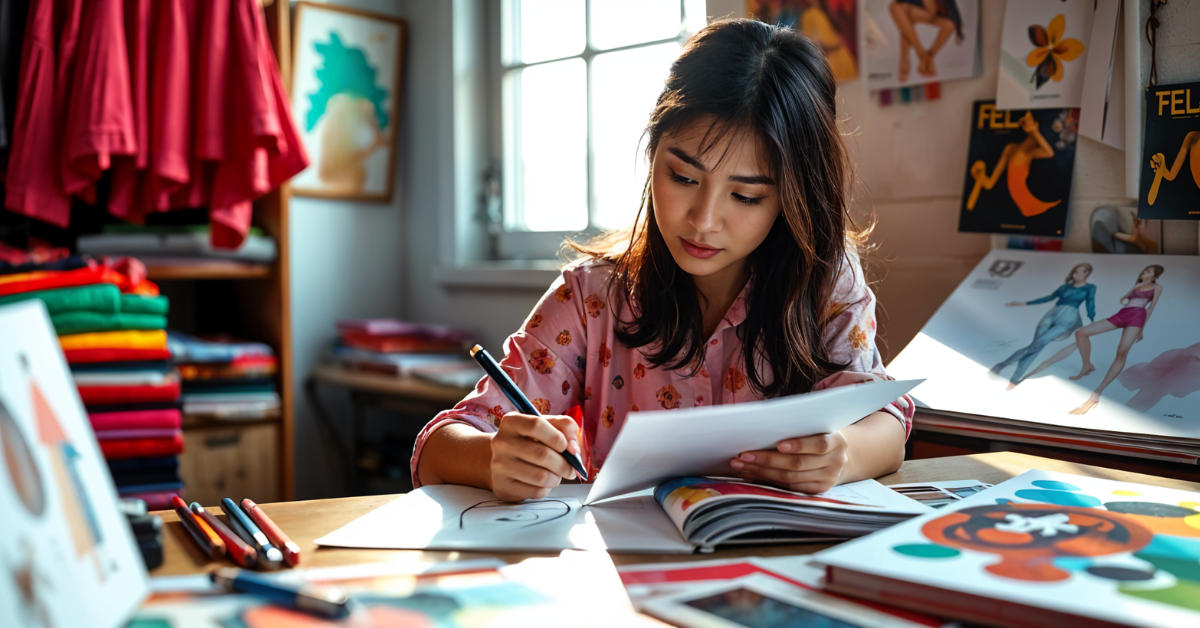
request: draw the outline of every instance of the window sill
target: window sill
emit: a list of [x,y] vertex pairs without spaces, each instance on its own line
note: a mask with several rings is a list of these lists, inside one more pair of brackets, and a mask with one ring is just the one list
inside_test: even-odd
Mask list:
[[560,264],[557,260],[537,260],[535,261],[503,261],[481,262],[465,266],[436,266],[433,271],[433,279],[442,286],[456,288],[520,288],[544,291],[561,275]]

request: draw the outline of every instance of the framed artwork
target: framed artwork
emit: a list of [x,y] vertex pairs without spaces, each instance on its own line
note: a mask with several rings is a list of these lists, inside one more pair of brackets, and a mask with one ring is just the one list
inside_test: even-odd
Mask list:
[[979,0],[865,0],[863,23],[865,51],[863,55],[869,88],[873,90],[888,89],[974,77],[983,74],[979,49]]
[[1064,0],[1060,2],[1047,2],[1043,0],[1014,0],[1007,3],[1003,27],[996,102],[998,109],[1076,108],[1082,104],[1085,75],[1095,4],[1094,0]]
[[406,30],[404,20],[349,8],[303,1],[297,4],[295,20],[291,101],[294,116],[312,164],[291,181],[296,195],[340,199],[390,201],[394,190],[394,171]]

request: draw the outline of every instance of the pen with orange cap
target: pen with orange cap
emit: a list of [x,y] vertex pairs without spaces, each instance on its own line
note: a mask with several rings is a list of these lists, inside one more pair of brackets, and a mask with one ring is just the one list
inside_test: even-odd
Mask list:
[[172,504],[183,526],[200,547],[202,551],[212,559],[216,560],[224,556],[226,552],[226,545],[210,526],[194,514],[180,497],[176,495],[172,499]]
[[298,545],[290,540],[282,530],[259,508],[257,504],[248,498],[244,498],[241,502],[241,507],[247,514],[259,527],[272,543],[282,551],[285,561],[291,566],[297,565],[300,560],[300,549]]
[[254,567],[257,561],[257,553],[255,549],[246,543],[225,524],[210,512],[205,509],[197,502],[192,502],[191,511],[199,518],[212,528],[225,544],[228,555],[239,567],[250,568]]

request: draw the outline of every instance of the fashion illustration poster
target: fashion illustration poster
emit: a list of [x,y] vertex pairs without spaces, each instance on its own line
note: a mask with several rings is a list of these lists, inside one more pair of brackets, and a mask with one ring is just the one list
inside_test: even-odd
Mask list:
[[858,78],[858,25],[857,0],[747,0],[747,13],[756,18],[769,24],[777,24],[798,29],[819,45],[825,53],[836,79],[840,82]]
[[1002,110],[1013,109],[1078,107],[1082,104],[1087,47],[1091,34],[1095,0],[1007,0],[1001,43],[1000,68],[997,89],[997,107]]
[[1171,85],[1154,85],[1146,87],[1144,144],[1138,216],[1145,219],[1200,220],[1200,82]]
[[865,63],[870,89],[885,89],[979,76],[982,70],[979,58],[979,0],[866,0],[864,21]]
[[65,628],[76,626],[114,627],[122,625],[149,591],[145,568],[124,516],[117,509],[117,494],[43,306],[40,301],[32,301],[0,308],[0,510],[4,520],[0,543],[0,627]]
[[999,111],[992,101],[976,101],[973,106],[971,135],[959,228],[961,232],[1000,233],[1058,237],[1063,235],[1066,223],[1077,137],[1078,109]]
[[995,249],[978,265],[888,368],[896,378],[928,378],[911,393],[920,405],[940,411],[1103,431],[1144,434],[1175,438],[1200,438],[1200,331],[1195,324],[1195,313],[1200,306],[1200,259],[1193,256],[1084,254]]

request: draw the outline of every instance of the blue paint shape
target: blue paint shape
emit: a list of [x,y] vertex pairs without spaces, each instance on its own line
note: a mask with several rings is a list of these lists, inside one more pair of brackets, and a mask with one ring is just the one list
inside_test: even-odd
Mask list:
[[1100,500],[1089,495],[1055,490],[1029,489],[1023,489],[1016,492],[1015,496],[1024,499],[1063,506],[1084,507],[1096,507],[1101,504]]
[[1059,557],[1052,561],[1053,565],[1065,571],[1081,571],[1086,569],[1093,564],[1093,560],[1089,558],[1075,557]]
[[1014,503],[1009,499],[1005,498],[996,498],[996,503],[1000,505],[1006,505],[1010,503]]
[[1050,480],[1037,480],[1030,483],[1034,486],[1045,489],[1069,491],[1080,491],[1080,488],[1068,483]]
[[1166,535],[1156,534],[1147,546],[1137,551],[1137,554],[1168,559],[1175,559],[1194,562],[1200,561],[1200,541],[1190,538]]

